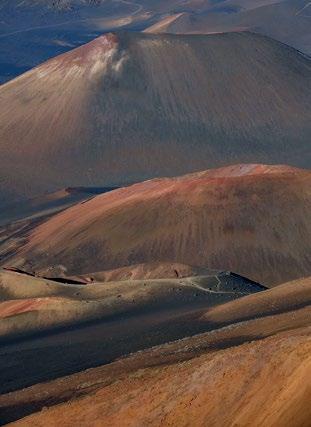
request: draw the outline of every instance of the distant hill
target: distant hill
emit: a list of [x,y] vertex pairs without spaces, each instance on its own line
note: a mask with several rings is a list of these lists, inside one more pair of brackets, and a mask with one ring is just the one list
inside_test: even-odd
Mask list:
[[[310,246],[311,172],[284,166],[238,165],[218,169],[214,169],[170,179],[166,178],[147,181],[97,196],[84,203],[76,205],[52,217],[38,226],[26,231],[22,228],[6,238],[0,249],[2,265],[19,268],[49,277],[80,275],[141,263],[159,262],[180,263],[218,270],[232,271],[268,286],[304,276],[310,275],[311,257]],[[118,271],[116,279],[122,278],[122,270]],[[98,280],[105,279],[105,274],[98,276]],[[126,271],[135,273],[135,269],[130,268]]]
[[212,2],[196,1],[190,1],[186,2],[187,8],[184,4],[175,9],[173,14],[169,13],[146,30],[149,32],[157,32],[189,34],[194,33],[219,33],[231,31],[251,31],[268,36],[294,47],[299,50],[311,56],[311,27],[310,23],[311,13],[311,3],[307,0],[267,0],[259,1],[228,0]]
[[149,25],[151,16],[139,2],[106,0],[0,0],[0,84],[5,82],[17,76],[50,58],[58,55],[90,41],[104,32],[123,28],[140,29],[142,24],[144,28]]
[[106,32],[121,29],[140,31],[145,30],[155,32],[182,33],[206,33],[248,30],[272,37],[310,55],[311,49],[310,2],[305,0],[142,0],[0,0],[0,84],[17,76],[48,59],[77,47]]
[[181,174],[232,163],[284,163],[307,168],[311,165],[310,141],[311,133],[311,61],[295,50],[263,36],[246,33],[183,36],[134,33],[120,33],[103,36],[81,47],[47,62],[16,79],[0,87],[0,165],[1,169],[0,198],[3,203],[69,186],[112,186],[158,176]]

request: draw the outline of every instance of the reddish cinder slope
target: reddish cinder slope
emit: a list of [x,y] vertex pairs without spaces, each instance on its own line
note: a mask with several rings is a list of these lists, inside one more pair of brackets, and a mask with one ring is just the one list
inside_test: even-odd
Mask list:
[[56,426],[61,423],[69,427],[78,425],[85,427],[94,426],[133,427],[142,426],[185,427],[190,425],[198,427],[209,426],[213,427],[238,425],[243,426],[287,426],[296,427],[309,426],[311,413],[310,406],[311,348],[310,327],[303,330],[295,330],[262,340],[248,343],[240,346],[205,354],[187,361],[167,365],[159,362],[159,366],[135,370],[88,396],[62,405],[58,405],[18,421],[14,425],[22,427],[36,427]]
[[[110,364],[4,395],[0,397],[0,405],[6,420],[11,421],[45,408],[41,412],[21,420],[15,425],[26,426],[56,426],[61,422],[68,426],[80,425],[117,426],[216,426],[291,426],[296,427],[309,426],[310,414],[311,335],[310,316],[311,278],[306,279],[282,285],[270,290],[254,294],[207,310],[203,317],[218,329],[141,351]],[[54,404],[69,401],[61,406]]]
[[272,285],[310,274],[310,241],[311,231],[309,217],[311,206],[311,172],[285,166],[237,165],[173,178],[155,179],[100,195],[85,203],[68,209],[50,219],[26,236],[28,240],[13,257],[6,259],[4,264],[56,276],[61,273],[71,275],[106,270],[137,263],[158,261],[177,262],[236,272],[266,285]]
[[42,307],[50,301],[45,298],[35,298],[37,299],[31,298],[33,299],[13,300],[5,301],[0,303],[0,319],[31,311],[36,310]]
[[311,166],[309,146],[311,134],[311,63],[309,58],[293,49],[265,37],[249,33],[238,33],[207,35],[178,35],[135,33],[106,34],[85,45],[53,59],[0,87],[0,170],[0,201],[28,197],[68,186],[103,186],[128,183],[158,176],[170,176],[239,162],[282,163],[303,167]]

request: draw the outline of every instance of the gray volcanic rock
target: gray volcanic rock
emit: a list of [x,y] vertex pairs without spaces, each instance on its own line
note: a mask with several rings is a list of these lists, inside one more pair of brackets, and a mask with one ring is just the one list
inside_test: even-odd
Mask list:
[[284,163],[305,167],[310,166],[311,106],[311,64],[309,59],[293,49],[265,37],[247,33],[178,36],[130,33],[104,35],[90,43],[45,63],[0,88],[0,133],[1,165],[0,199],[7,201],[35,195],[67,186],[100,186],[122,183],[157,176],[174,175],[226,164],[243,162]]
[[6,224],[10,224],[23,221],[35,221],[44,218],[61,211],[75,204],[82,202],[91,198],[98,194],[104,193],[112,190],[115,188],[103,187],[96,188],[84,187],[70,187],[54,192],[45,194],[39,197],[13,204],[1,209],[0,216],[0,226]]
[[176,14],[170,14],[159,20],[146,31],[150,32],[160,32],[182,34],[200,33],[202,34],[227,32],[232,31],[251,31],[268,36],[287,44],[309,55],[311,54],[311,27],[310,23],[311,11],[311,3],[307,0],[224,0],[219,2],[193,1],[191,0],[175,9]]
[[105,32],[123,28],[127,28],[139,30],[141,26],[145,27],[150,25],[150,13],[145,10],[144,5],[139,4],[135,1],[110,0],[0,0],[0,84],[6,82],[39,64],[49,59],[86,43]]

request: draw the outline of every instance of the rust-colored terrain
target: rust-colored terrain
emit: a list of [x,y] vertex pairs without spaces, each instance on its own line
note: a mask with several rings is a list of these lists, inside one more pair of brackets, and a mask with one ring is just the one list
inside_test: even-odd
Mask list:
[[67,189],[30,200],[11,210],[12,223],[8,223],[10,208],[2,214],[0,250],[2,269],[0,273],[0,424],[14,423],[23,426],[107,426],[207,426],[280,426],[309,427],[311,323],[310,240],[310,171],[283,165],[239,164],[171,178],[158,178],[103,193],[106,189]]
[[[207,328],[213,326],[213,330],[137,353],[107,365],[43,384],[39,384],[0,397],[0,405],[4,420],[12,420],[44,408],[42,412],[21,420],[16,425],[31,426],[56,425],[61,422],[66,426],[80,425],[87,426],[99,425],[126,426],[150,425],[154,426],[187,425],[205,426],[234,425],[279,426],[287,425],[300,427],[309,425],[310,415],[310,324],[310,277],[285,284],[222,305],[197,312],[195,316],[189,317],[189,322],[195,318]],[[48,407],[68,400],[71,402],[46,409]]]
[[246,32],[208,35],[169,35],[125,32],[106,34],[85,45],[50,60],[0,87],[0,165],[1,169],[0,200],[4,203],[70,186],[106,186],[122,184],[157,176],[170,176],[233,163],[283,163],[301,167],[309,167],[311,163],[309,148],[311,133],[311,63],[309,58],[294,49],[266,37]]
[[310,0],[0,0],[0,425],[35,427],[311,427],[311,60]]
[[184,362],[164,365],[158,360],[159,366],[145,369],[138,369],[117,381],[82,399],[41,412],[14,424],[18,426],[56,426],[61,423],[65,426],[79,425],[84,426],[104,426],[108,424],[114,426],[189,426],[230,426],[236,424],[244,426],[278,426],[289,425],[295,427],[308,426],[311,414],[310,409],[310,352],[311,348],[310,327],[307,327],[249,343],[233,348],[211,352]]
[[0,248],[2,252],[2,265],[19,267],[25,270],[50,277],[82,275],[98,271],[108,270],[139,263],[161,262],[180,263],[213,269],[233,271],[265,285],[272,286],[288,280],[310,275],[310,188],[311,172],[285,166],[237,165],[178,177],[151,180],[97,196],[86,202],[65,210],[25,234],[21,233],[7,239]]
[[[64,280],[50,280],[15,271],[3,270],[0,274],[0,359],[2,370],[0,394],[108,362],[125,354],[210,329],[209,325],[201,319],[201,311],[252,293],[265,291],[265,287],[232,273],[205,270],[205,275],[181,278],[133,280],[79,284]],[[36,364],[32,365],[35,357]]]

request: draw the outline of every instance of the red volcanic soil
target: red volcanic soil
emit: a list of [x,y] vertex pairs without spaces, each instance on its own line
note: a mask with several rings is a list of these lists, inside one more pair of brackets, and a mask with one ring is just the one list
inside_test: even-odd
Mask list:
[[44,66],[47,70],[50,68],[55,69],[55,67],[62,69],[68,67],[72,68],[73,64],[78,67],[83,67],[88,68],[90,64],[93,64],[95,67],[96,61],[100,61],[102,55],[103,57],[112,50],[116,48],[118,43],[118,38],[116,34],[110,33],[99,37],[94,40],[79,47],[71,51],[64,54],[60,55],[45,62]]
[[[311,347],[310,328],[302,328],[257,341],[247,343],[222,350],[207,352],[199,357],[193,357],[189,360],[166,364],[162,360],[166,351],[174,352],[171,346],[155,349],[159,354],[154,366],[140,369],[139,365],[132,371],[119,376],[117,380],[110,383],[95,391],[91,389],[89,395],[61,405],[56,405],[18,421],[14,425],[22,427],[65,425],[69,427],[78,425],[85,427],[93,426],[134,427],[140,426],[163,427],[209,426],[213,427],[238,425],[245,426],[277,426],[308,427],[310,419],[310,382],[311,368],[310,353]],[[187,344],[195,355],[195,349],[191,348],[191,341],[180,345],[179,351],[187,352]],[[155,355],[142,353],[145,358]],[[87,387],[87,381],[82,386]]]
[[36,228],[26,236],[26,243],[21,244],[17,253],[3,263],[50,276],[83,274],[92,271],[102,271],[138,263],[161,262],[174,262],[236,272],[260,283],[271,285],[310,274],[310,241],[311,233],[309,217],[311,206],[310,188],[311,172],[285,166],[239,165],[172,178],[155,179],[110,192],[68,209],[57,215]]
[[36,310],[44,305],[48,304],[48,300],[45,298],[34,298],[36,299],[31,299],[15,300],[0,302],[0,318],[3,318],[30,311]]
[[21,420],[15,425],[28,426],[55,426],[61,422],[68,426],[106,425],[135,427],[140,426],[229,426],[233,425],[250,426],[308,426],[310,417],[310,369],[311,329],[310,322],[311,280],[306,278],[232,301],[206,310],[202,317],[214,330],[160,345],[129,355],[106,365],[6,394],[0,396],[0,407],[6,420],[11,421],[35,412],[32,416]]

